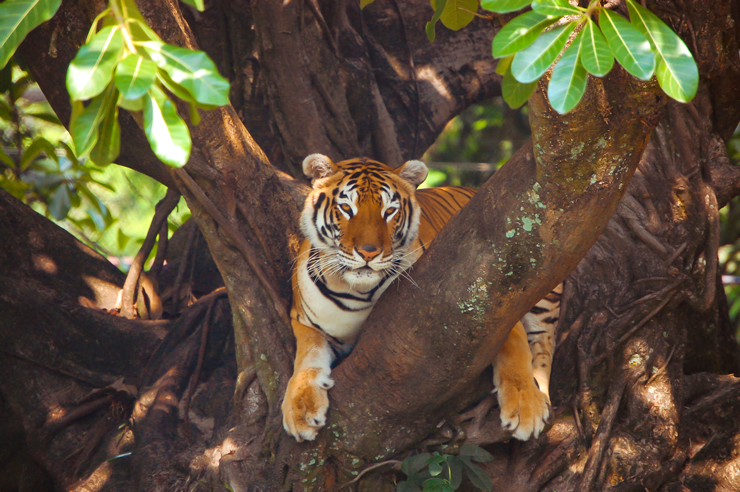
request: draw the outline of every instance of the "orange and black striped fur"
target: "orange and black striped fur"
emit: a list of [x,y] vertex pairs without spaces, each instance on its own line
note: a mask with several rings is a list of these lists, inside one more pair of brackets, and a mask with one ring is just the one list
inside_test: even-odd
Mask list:
[[[450,187],[415,190],[429,172],[421,161],[409,161],[396,170],[369,159],[355,159],[334,163],[326,156],[314,154],[304,159],[303,170],[313,181],[313,190],[307,198],[302,214],[302,229],[306,236],[299,253],[293,273],[293,305],[290,319],[298,343],[293,375],[289,382],[282,406],[284,428],[299,441],[314,439],[325,421],[328,404],[327,391],[334,385],[330,375],[332,361],[350,352],[363,324],[377,300],[393,280],[413,265],[441,229],[472,197],[474,189]],[[495,385],[501,410],[502,425],[513,432],[514,437],[523,440],[539,435],[549,415],[548,387],[553,349],[554,331],[559,312],[560,286],[531,310],[514,328],[493,364]]]

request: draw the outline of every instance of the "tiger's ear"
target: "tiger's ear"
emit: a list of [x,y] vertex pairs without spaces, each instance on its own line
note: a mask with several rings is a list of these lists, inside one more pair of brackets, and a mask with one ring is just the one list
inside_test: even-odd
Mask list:
[[410,160],[395,171],[398,175],[400,177],[415,186],[417,186],[424,182],[428,174],[428,168],[422,161],[416,160]]
[[316,154],[312,154],[306,157],[303,162],[303,171],[306,176],[313,179],[319,179],[329,177],[337,172],[337,168],[329,157],[318,153]]

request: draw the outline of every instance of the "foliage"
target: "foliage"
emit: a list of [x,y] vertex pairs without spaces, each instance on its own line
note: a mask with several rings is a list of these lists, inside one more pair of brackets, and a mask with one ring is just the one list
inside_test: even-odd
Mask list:
[[[504,76],[503,97],[512,108],[520,107],[532,94],[538,81],[550,68],[554,66],[548,86],[548,97],[553,108],[563,114],[576,107],[585,93],[588,73],[597,77],[603,77],[612,69],[615,58],[631,75],[646,81],[656,75],[659,84],[666,94],[681,102],[691,101],[697,92],[699,76],[697,65],[684,42],[664,22],[634,0],[626,0],[630,18],[629,22],[617,13],[601,6],[600,0],[592,0],[587,8],[573,5],[567,0],[481,0],[481,7],[497,14],[514,12],[531,5],[531,10],[522,14],[507,23],[495,36],[492,46],[492,53],[495,58],[501,58],[497,72]],[[440,20],[449,29],[458,30],[469,24],[476,14],[477,2],[468,0],[430,0],[435,13],[425,29],[431,42],[435,39],[435,24]],[[373,1],[361,0],[362,8]]]
[[450,492],[458,489],[462,482],[464,469],[470,481],[476,488],[486,491],[492,490],[492,483],[488,474],[473,462],[485,463],[493,460],[493,456],[485,450],[474,444],[466,444],[461,447],[458,456],[444,454],[440,456],[439,452],[418,454],[407,458],[402,462],[401,469],[407,476],[407,480],[397,483],[397,492]]
[[[720,218],[721,228],[719,253],[720,271],[724,281],[726,294],[729,306],[729,314],[735,328],[736,338],[740,343],[740,197],[736,197],[720,210]],[[740,126],[733,136],[727,143],[727,154],[735,165],[740,165]]]

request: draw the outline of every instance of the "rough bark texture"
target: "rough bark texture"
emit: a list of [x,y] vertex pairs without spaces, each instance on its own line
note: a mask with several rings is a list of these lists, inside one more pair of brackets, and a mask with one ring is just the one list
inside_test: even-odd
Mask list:
[[[489,53],[493,27],[479,19],[457,33],[440,28],[435,44],[427,43],[422,26],[432,16],[428,1],[377,1],[363,11],[350,1],[212,2],[202,14],[168,0],[138,2],[144,16],[167,42],[207,50],[232,85],[232,107],[208,112],[192,131],[195,152],[184,171],[172,173],[153,157],[133,117],[121,116],[125,152],[118,161],[179,190],[187,199],[198,227],[182,228],[171,242],[169,260],[160,277],[167,321],[126,320],[109,314],[124,280],[108,263],[4,194],[0,194],[1,262],[0,291],[0,385],[6,434],[25,437],[24,452],[35,462],[37,491],[54,484],[58,490],[208,490],[226,483],[234,490],[337,490],[373,462],[402,458],[418,449],[454,451],[465,441],[487,446],[496,458],[486,466],[498,490],[737,490],[738,379],[722,375],[740,369],[717,271],[718,208],[740,192],[740,173],[728,160],[723,146],[740,119],[737,2],[647,1],[687,42],[699,63],[703,83],[696,101],[689,105],[667,102],[655,83],[640,83],[618,68],[602,80],[590,79],[586,99],[570,114],[561,117],[549,108],[542,85],[529,104],[533,137],[449,225],[412,272],[418,288],[403,282],[377,305],[352,356],[336,368],[329,423],[316,442],[297,444],[282,431],[279,404],[292,367],[293,340],[287,321],[291,257],[298,244],[297,216],[305,186],[279,170],[295,174],[304,155],[320,151],[336,159],[363,154],[395,165],[424,152],[451,117],[477,100],[498,95],[500,79]],[[554,424],[538,441],[508,443],[490,406],[473,407],[491,387],[486,369],[515,320],[569,272],[552,383]],[[28,36],[20,51],[62,121],[68,121],[69,105],[63,83],[66,68],[102,4],[65,0],[57,16]],[[392,490],[402,475],[385,467],[367,473],[349,487],[359,490]],[[206,278],[215,264],[222,278]]]

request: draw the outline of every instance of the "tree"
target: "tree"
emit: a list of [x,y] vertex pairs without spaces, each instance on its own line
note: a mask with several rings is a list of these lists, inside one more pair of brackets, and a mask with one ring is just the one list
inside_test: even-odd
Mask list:
[[[117,163],[145,173],[185,196],[227,289],[210,293],[166,322],[110,316],[124,278],[110,265],[2,193],[3,271],[0,277],[3,352],[0,385],[7,412],[25,434],[28,452],[58,488],[110,490],[206,490],[227,484],[232,490],[336,490],[350,481],[360,490],[391,490],[404,477],[391,467],[417,449],[457,451],[464,442],[487,446],[494,456],[484,469],[501,490],[653,490],[736,490],[732,444],[740,429],[736,408],[740,383],[726,373],[738,370],[738,356],[717,274],[718,209],[740,192],[740,170],[729,164],[724,145],[740,119],[736,2],[647,2],[691,47],[702,75],[699,96],[688,106],[667,100],[654,81],[641,82],[618,68],[602,79],[591,78],[583,101],[566,116],[553,111],[540,86],[529,101],[532,138],[493,176],[414,268],[415,286],[402,283],[376,307],[353,354],[335,369],[329,423],[316,442],[297,444],[281,430],[280,401],[291,370],[293,343],[287,320],[291,258],[298,245],[297,215],[305,185],[289,177],[305,155],[319,151],[335,158],[365,154],[395,166],[424,152],[450,118],[474,102],[501,94],[501,80],[489,51],[494,28],[480,18],[458,33],[439,29],[435,44],[427,42],[423,28],[432,14],[427,2],[376,2],[362,12],[354,2],[215,3],[200,14],[165,0],[139,4],[146,21],[166,42],[206,50],[232,83],[231,106],[201,113],[202,123],[190,126],[194,149],[185,170],[171,171],[153,156],[134,117],[121,113],[122,147]],[[554,422],[546,437],[526,443],[506,442],[486,398],[491,379],[486,369],[515,320],[569,273],[552,385]],[[64,124],[71,116],[64,75],[99,8],[65,1],[54,18],[27,37],[19,52]],[[179,421],[191,405],[215,420]],[[182,252],[181,265],[192,263],[193,252]],[[161,224],[152,223],[152,241]]]

